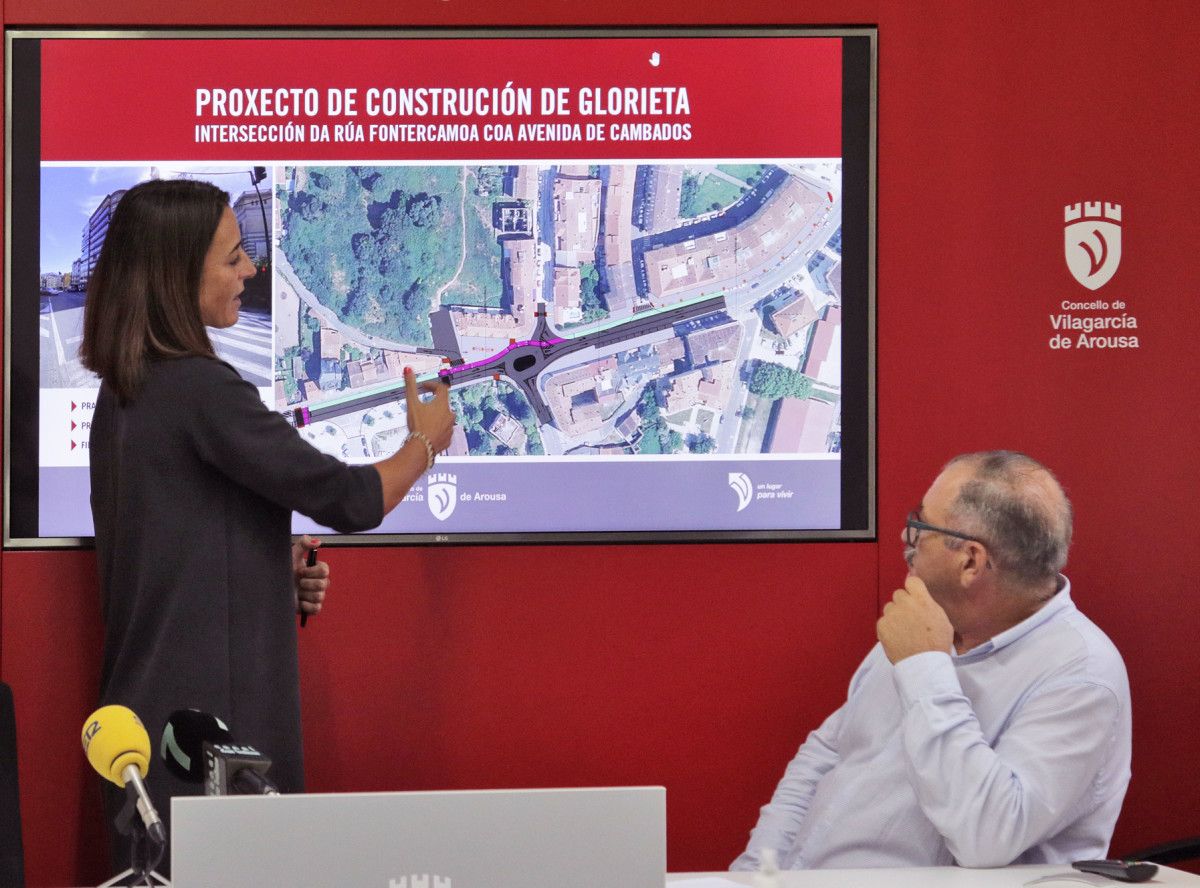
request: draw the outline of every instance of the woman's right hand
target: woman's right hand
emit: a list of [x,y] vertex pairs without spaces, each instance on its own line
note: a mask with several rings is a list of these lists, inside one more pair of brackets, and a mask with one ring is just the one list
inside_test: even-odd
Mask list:
[[[448,449],[456,418],[449,404],[449,387],[440,382],[427,382],[419,385],[411,368],[405,368],[404,375],[408,427],[411,438],[392,455],[374,464],[380,476],[385,515],[397,506],[426,471],[431,468],[434,455]],[[432,393],[432,398],[423,401],[419,395],[423,391]]]
[[[449,386],[439,381],[428,381],[418,385],[412,368],[406,368],[404,373],[408,428],[410,433],[420,433],[427,439],[435,454],[441,453],[449,447],[456,419],[449,402]],[[433,397],[428,400],[421,400],[420,392],[432,393]]]

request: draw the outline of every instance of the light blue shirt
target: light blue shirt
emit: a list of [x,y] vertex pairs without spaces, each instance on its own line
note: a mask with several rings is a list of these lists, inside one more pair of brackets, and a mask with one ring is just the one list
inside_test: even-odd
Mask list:
[[1074,606],[1066,578],[1060,578],[1061,590],[1034,615],[963,655],[928,651],[892,665],[877,643],[852,677],[847,702],[806,739],[761,815],[745,852],[730,867],[735,870],[757,869],[762,848],[774,848],[782,869],[960,865],[984,867],[1023,863],[1062,863],[1105,855],[1130,777],[1131,711],[1127,676],[1121,656],[1107,636]]

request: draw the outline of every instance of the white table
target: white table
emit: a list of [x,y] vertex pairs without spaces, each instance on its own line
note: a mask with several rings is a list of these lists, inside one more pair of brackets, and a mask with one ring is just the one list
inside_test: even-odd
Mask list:
[[[789,871],[779,874],[778,888],[1020,888],[1030,881],[1049,875],[1060,875],[1071,878],[1082,875],[1065,865],[1034,865],[987,869],[970,869],[957,867]],[[717,888],[723,882],[736,885],[755,886],[755,873],[670,873],[666,879],[667,887],[690,888],[686,882],[697,881],[695,888]],[[1155,878],[1142,884],[1149,886],[1200,886],[1200,876],[1161,866]],[[1087,883],[1080,881],[1054,880],[1031,888],[1083,888]],[[1105,879],[1102,884],[1111,888],[1120,888],[1128,883]]]

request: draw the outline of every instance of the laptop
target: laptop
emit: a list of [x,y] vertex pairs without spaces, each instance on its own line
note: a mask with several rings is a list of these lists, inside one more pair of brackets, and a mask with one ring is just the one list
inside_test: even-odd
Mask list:
[[262,888],[276,885],[291,888],[576,888],[663,888],[666,873],[664,787],[595,788],[183,797],[172,798],[170,849],[174,888]]

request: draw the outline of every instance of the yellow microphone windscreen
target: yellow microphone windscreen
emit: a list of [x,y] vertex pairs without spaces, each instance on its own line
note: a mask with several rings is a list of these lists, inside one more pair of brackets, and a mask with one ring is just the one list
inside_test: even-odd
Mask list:
[[83,749],[91,765],[102,776],[121,787],[125,786],[124,771],[130,765],[136,765],[144,779],[148,771],[151,748],[147,731],[135,713],[127,707],[116,705],[108,705],[96,710],[85,721],[82,733]]

